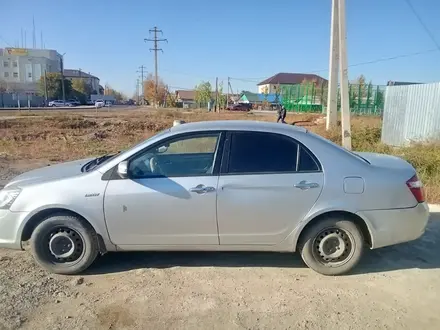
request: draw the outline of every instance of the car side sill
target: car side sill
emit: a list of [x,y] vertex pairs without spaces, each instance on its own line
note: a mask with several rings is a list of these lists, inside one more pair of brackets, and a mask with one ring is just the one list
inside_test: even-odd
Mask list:
[[287,249],[283,249],[280,245],[237,245],[117,245],[117,251],[227,251],[268,252],[293,252]]

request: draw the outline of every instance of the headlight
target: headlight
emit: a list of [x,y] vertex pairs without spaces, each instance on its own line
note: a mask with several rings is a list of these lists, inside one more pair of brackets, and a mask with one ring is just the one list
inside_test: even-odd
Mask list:
[[9,209],[12,205],[13,203],[19,195],[21,191],[21,189],[11,189],[5,188],[7,189],[0,190],[0,209]]

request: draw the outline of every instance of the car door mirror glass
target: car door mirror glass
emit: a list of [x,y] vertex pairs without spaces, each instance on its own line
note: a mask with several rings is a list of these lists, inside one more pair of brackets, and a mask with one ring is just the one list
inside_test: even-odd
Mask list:
[[122,161],[122,162],[118,164],[117,170],[118,174],[121,178],[126,178],[128,175],[128,161]]
[[158,147],[157,151],[159,152],[157,153],[163,153],[167,151],[168,150],[168,146],[167,145],[163,145],[159,147]]

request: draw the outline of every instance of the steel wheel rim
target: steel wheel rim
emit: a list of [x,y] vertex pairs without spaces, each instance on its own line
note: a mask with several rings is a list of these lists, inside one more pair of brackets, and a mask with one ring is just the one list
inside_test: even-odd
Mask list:
[[48,254],[52,262],[58,264],[67,264],[76,263],[84,255],[85,249],[85,245],[83,237],[76,231],[71,228],[64,226],[59,226],[52,229],[49,233],[47,237],[46,245]]
[[313,254],[316,260],[327,267],[336,267],[341,266],[349,261],[353,255],[356,247],[354,239],[350,232],[340,228],[334,227],[330,227],[320,231],[315,237],[313,244]]

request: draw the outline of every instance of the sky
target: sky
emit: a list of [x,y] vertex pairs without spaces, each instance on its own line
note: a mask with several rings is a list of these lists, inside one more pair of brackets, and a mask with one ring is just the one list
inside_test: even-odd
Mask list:
[[[216,77],[226,86],[228,76],[234,92],[244,90],[256,91],[258,82],[279,72],[316,73],[324,78],[328,78],[330,34],[331,0],[273,0],[269,1],[235,0],[212,1],[206,0],[163,0],[159,1],[131,0],[71,0],[27,0],[13,1],[1,0],[2,4],[2,27],[0,31],[0,48],[21,44],[21,29],[26,30],[27,48],[32,47],[32,18],[35,17],[37,48],[41,45],[40,34],[42,30],[45,47],[65,54],[65,68],[83,70],[100,78],[101,85],[108,84],[130,96],[134,94],[139,67],[143,64],[149,73],[154,73],[154,53],[149,51],[153,44],[144,42],[144,38],[150,38],[149,30],[155,26],[163,31],[162,38],[168,39],[168,43],[160,43],[163,53],[159,53],[159,76],[173,89],[191,89],[202,81],[210,81],[214,87]],[[347,54],[349,69],[349,79],[353,80],[361,74],[376,84],[386,84],[387,80],[422,82],[440,81],[440,51],[404,0],[346,0]],[[410,0],[424,24],[440,45],[440,0]],[[376,60],[421,52],[430,51],[424,54],[380,62]],[[366,62],[376,62],[368,64],[358,65]]]

